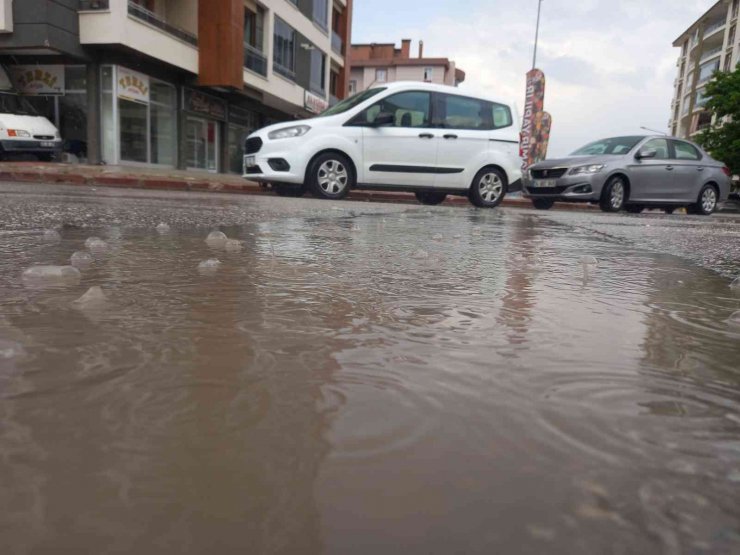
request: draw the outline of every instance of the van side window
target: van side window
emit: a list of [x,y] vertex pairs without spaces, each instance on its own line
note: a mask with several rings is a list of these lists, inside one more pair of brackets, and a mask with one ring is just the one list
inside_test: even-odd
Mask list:
[[495,103],[461,96],[442,94],[440,96],[438,120],[443,128],[486,131],[512,126],[512,118],[510,109],[506,106]]
[[396,94],[385,98],[367,109],[357,117],[356,123],[372,124],[380,113],[391,113],[394,117],[394,127],[413,128],[430,127],[431,94],[427,92],[415,91],[409,91]]

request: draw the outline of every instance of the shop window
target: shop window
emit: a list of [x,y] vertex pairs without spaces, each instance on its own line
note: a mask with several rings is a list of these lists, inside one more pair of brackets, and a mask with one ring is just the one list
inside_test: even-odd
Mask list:
[[174,147],[177,143],[176,130],[176,92],[173,86],[160,82],[153,81],[151,85],[150,114],[150,146],[151,152],[150,163],[155,164],[175,166],[176,161]]
[[117,145],[117,128],[115,114],[113,87],[114,79],[114,68],[111,66],[104,66],[101,70],[101,85],[102,91],[101,106],[102,118],[101,116],[102,136],[102,159],[109,164],[117,163],[117,157],[116,153]]
[[145,104],[123,99],[119,99],[120,131],[120,145],[121,159],[127,161],[146,163],[148,162],[148,150],[147,146],[148,126],[148,108]]

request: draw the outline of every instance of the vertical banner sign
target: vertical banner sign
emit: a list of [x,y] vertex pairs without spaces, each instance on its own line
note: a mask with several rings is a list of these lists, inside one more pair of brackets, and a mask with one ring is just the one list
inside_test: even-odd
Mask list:
[[530,165],[540,162],[546,159],[548,146],[549,146],[550,133],[552,125],[552,116],[547,112],[541,112],[535,116],[532,143],[530,147]]
[[536,138],[535,133],[535,125],[538,118],[542,118],[544,106],[545,82],[545,75],[541,70],[533,69],[527,73],[526,96],[523,121],[520,144],[520,148],[523,161],[522,169],[526,171],[533,163],[533,149]]

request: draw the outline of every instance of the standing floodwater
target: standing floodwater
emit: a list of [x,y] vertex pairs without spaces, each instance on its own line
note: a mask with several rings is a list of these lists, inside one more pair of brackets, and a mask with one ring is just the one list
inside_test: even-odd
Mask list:
[[[729,219],[492,211],[267,198],[98,191],[93,197],[65,187],[0,186],[0,527],[0,553],[584,553],[731,553],[740,551],[740,327],[732,322],[740,308],[740,295],[730,286],[740,274],[740,225]],[[29,279],[24,270],[51,266],[76,277]],[[59,241],[46,240],[48,228],[60,233]]]

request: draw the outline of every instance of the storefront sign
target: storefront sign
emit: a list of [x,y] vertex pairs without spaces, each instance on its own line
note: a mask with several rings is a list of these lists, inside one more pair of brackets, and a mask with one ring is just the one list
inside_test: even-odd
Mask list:
[[32,66],[9,66],[10,76],[14,86],[19,93],[23,95],[34,96],[63,95],[65,92],[65,69],[63,65],[36,65]]
[[150,97],[150,86],[149,77],[140,73],[128,69],[120,66],[118,66],[118,72],[117,93],[119,98],[136,102],[144,103],[148,104]]
[[542,116],[544,109],[545,81],[545,77],[543,72],[537,69],[533,69],[527,73],[527,83],[524,114],[521,136],[520,145],[523,161],[522,169],[526,170],[530,166],[534,163],[534,157],[536,150],[534,143],[536,139],[536,129],[537,121],[542,121]]
[[328,109],[329,105],[326,100],[308,91],[305,91],[305,108],[310,112],[317,114],[321,113]]
[[227,103],[220,99],[192,89],[185,89],[184,106],[185,110],[193,113],[200,114],[219,120],[225,121],[227,113]]

